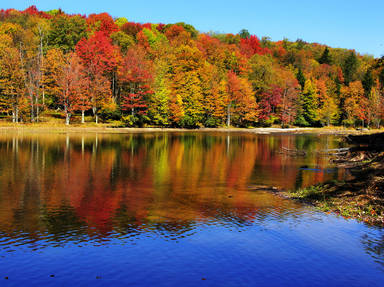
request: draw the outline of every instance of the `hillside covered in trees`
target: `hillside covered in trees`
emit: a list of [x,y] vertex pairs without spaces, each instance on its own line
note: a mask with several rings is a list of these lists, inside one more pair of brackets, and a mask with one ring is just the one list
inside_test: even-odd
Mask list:
[[244,29],[237,34],[201,33],[192,26],[184,23],[169,24],[135,23],[123,18],[115,19],[106,13],[85,15],[69,15],[60,10],[39,11],[33,6],[23,11],[11,9],[0,11],[0,113],[5,120],[15,122],[39,122],[44,114],[54,113],[64,118],[68,125],[75,115],[83,122],[86,115],[97,122],[119,122],[126,126],[212,127],[229,126],[243,127],[279,125],[314,126],[337,125],[354,126],[358,125],[379,127],[384,115],[383,106],[384,84],[384,60],[365,55],[361,55],[352,50],[328,47],[317,43],[307,43],[300,39],[294,42],[286,40],[274,42],[265,37],[261,39]]

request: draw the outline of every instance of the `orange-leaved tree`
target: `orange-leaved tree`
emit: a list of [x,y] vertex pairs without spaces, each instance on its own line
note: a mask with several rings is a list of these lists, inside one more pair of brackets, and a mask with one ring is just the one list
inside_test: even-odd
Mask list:
[[360,120],[363,126],[368,117],[367,118],[368,101],[364,94],[364,89],[360,81],[354,81],[349,83],[349,85],[342,88],[341,90],[341,94],[344,99],[347,119],[343,122],[350,125],[354,124],[356,120]]
[[229,71],[227,77],[227,124],[228,128],[231,124],[232,119],[239,125],[243,125],[246,123],[253,123],[257,120],[258,110],[258,105],[255,98],[251,85],[247,79],[237,76],[233,71]]

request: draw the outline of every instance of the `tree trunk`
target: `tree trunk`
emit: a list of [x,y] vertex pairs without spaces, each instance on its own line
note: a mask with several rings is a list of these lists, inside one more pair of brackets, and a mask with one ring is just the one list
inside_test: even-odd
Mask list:
[[70,123],[70,115],[71,117],[70,113],[67,113],[66,116],[66,125],[69,125]]
[[97,125],[98,123],[98,114],[95,114],[95,121]]
[[36,122],[39,122],[39,110],[38,99],[36,96]]
[[112,96],[114,101],[116,102],[116,77],[115,72],[113,72],[112,77]]
[[66,117],[65,124],[68,125],[70,124],[70,112],[69,114],[68,109],[66,105],[65,104],[64,110],[65,108],[65,113]]
[[82,115],[81,122],[83,125],[85,123],[84,118],[84,110],[81,111]]
[[[40,39],[40,43],[39,60],[40,58],[39,64],[39,68],[38,66],[40,78],[39,79],[39,85],[37,86],[41,87],[42,93],[43,107],[45,102],[44,75],[44,56],[43,49],[44,33],[40,25],[38,27]],[[39,112],[38,103],[39,105],[38,100],[39,96],[37,96],[37,122],[38,120]]]
[[97,109],[94,105],[92,108],[93,116],[94,114],[96,125],[98,122],[98,120]]
[[70,114],[68,113],[66,113],[66,125],[69,125],[70,123]]
[[31,99],[31,106],[30,104],[31,108],[31,122],[33,123],[35,121],[34,116],[34,108],[32,95],[30,101]]
[[227,109],[227,127],[229,128],[231,123],[230,112],[230,108],[231,104],[228,104]]

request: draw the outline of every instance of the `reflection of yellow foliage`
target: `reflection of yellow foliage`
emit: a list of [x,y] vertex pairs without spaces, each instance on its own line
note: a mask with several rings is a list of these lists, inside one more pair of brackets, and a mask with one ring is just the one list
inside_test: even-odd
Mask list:
[[177,149],[176,166],[175,164],[176,168],[176,169],[180,170],[182,167],[183,158],[184,154],[184,145],[180,145],[178,151]]
[[[70,210],[74,218],[101,234],[128,221],[133,224],[152,223],[169,224],[176,230],[191,222],[208,220],[222,216],[232,220],[253,220],[269,212],[272,207],[279,216],[284,216],[286,208],[298,209],[294,204],[275,197],[268,193],[253,192],[249,190],[249,185],[262,183],[290,189],[301,181],[303,186],[326,180],[328,175],[292,168],[295,164],[324,167],[328,164],[313,153],[306,158],[297,159],[285,156],[277,152],[281,146],[296,147],[306,146],[309,151],[318,150],[325,146],[335,148],[335,142],[325,142],[325,138],[319,138],[284,136],[258,137],[254,135],[220,135],[183,133],[185,134],[144,134],[140,135],[82,134],[0,135],[0,151],[3,156],[0,162],[0,183],[0,231],[9,232],[16,228],[25,228],[31,232],[46,229],[45,222],[62,210]],[[28,215],[18,219],[23,223],[14,224],[16,210],[21,210]],[[148,224],[140,228],[151,230]]]

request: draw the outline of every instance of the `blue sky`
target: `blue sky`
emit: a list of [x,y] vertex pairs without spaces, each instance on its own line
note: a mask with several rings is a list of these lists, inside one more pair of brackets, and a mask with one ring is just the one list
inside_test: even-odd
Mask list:
[[244,28],[259,37],[268,36],[273,40],[279,40],[286,38],[293,40],[300,38],[308,42],[316,42],[335,47],[354,49],[363,54],[369,54],[379,57],[384,55],[384,39],[382,29],[384,25],[384,0],[323,0],[319,1],[305,0],[234,0],[230,1],[224,0],[194,0],[188,1],[180,0],[176,1],[170,0],[137,0],[96,0],[92,1],[78,0],[41,0],[37,1],[17,0],[3,0],[0,8],[9,8],[24,9],[31,5],[36,5],[40,11],[61,8],[68,13],[78,13],[85,14],[107,12],[114,17],[125,17],[129,20],[138,22],[171,23],[182,21],[193,25],[202,32],[214,31],[218,32],[235,33]]

